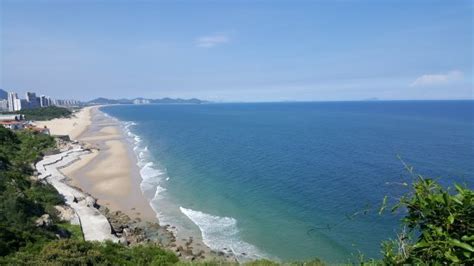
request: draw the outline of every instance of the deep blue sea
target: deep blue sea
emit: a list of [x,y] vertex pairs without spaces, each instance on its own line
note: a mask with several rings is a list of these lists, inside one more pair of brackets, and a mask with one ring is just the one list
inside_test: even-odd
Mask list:
[[355,259],[360,251],[367,257],[379,257],[380,241],[395,237],[399,229],[398,216],[389,214],[379,216],[377,212],[385,195],[396,197],[407,190],[399,183],[412,181],[398,156],[422,175],[438,178],[442,184],[465,183],[472,188],[474,172],[474,101],[376,101],[366,102],[269,103],[178,105],[136,105],[110,106],[102,108],[106,113],[124,122],[124,126],[134,143],[143,179],[142,188],[157,212],[161,223],[177,225],[178,230],[202,235],[204,242],[213,248],[230,250],[248,257],[267,257],[284,261],[317,257],[329,262],[344,262]]

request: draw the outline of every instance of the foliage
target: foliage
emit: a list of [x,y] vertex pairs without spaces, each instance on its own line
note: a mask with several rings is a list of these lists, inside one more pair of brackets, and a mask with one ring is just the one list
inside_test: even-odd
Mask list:
[[[122,265],[167,265],[176,263],[178,259],[174,254],[163,250],[158,247],[149,245],[129,248],[121,245],[107,242],[103,244],[83,241],[82,231],[79,226],[66,223],[59,223],[54,206],[64,204],[64,199],[51,185],[36,181],[30,178],[33,172],[31,165],[41,158],[43,152],[53,147],[55,143],[53,137],[32,132],[21,132],[15,133],[0,126],[0,264],[21,265]],[[35,220],[45,213],[49,214],[56,223],[46,228],[35,226]],[[70,238],[66,240],[57,240],[57,234],[66,232]]]
[[[402,208],[408,210],[402,221],[404,229],[395,240],[384,242],[382,246],[385,264],[467,264],[474,265],[474,192],[465,186],[455,185],[455,190],[446,189],[435,181],[418,175],[417,180],[412,186],[412,191],[401,197],[397,204],[393,206],[392,212]],[[411,173],[412,169],[408,168]]]
[[80,225],[76,225],[66,222],[61,222],[63,223],[58,223],[56,224],[58,228],[62,229],[70,233],[71,234],[69,238],[73,240],[82,240],[83,242],[84,238],[83,233]]
[[32,173],[31,164],[40,158],[43,150],[53,147],[55,141],[51,137],[31,132],[26,132],[16,134],[0,126],[0,156],[1,160],[0,171],[0,256],[7,255],[18,250],[19,248],[36,243],[41,243],[55,238],[55,234],[54,230],[37,228],[34,223],[35,219],[45,213],[49,213],[53,218],[55,214],[52,210],[54,205],[63,203],[63,199],[52,186],[34,181],[29,178]]
[[268,260],[264,259],[259,259],[261,260],[257,260],[249,262],[244,265],[249,266],[275,266],[279,265],[279,264],[273,261]]
[[54,106],[51,106],[47,107],[30,109],[26,109],[15,112],[17,114],[23,114],[27,120],[50,120],[55,118],[68,117],[73,113],[69,110],[70,109]]
[[79,240],[68,239],[53,241],[45,245],[42,249],[38,250],[24,249],[11,256],[0,259],[0,264],[29,265],[170,265],[178,262],[178,258],[172,253],[164,250],[159,247],[151,245],[134,246],[130,248],[122,245],[109,242],[104,243],[83,241]]

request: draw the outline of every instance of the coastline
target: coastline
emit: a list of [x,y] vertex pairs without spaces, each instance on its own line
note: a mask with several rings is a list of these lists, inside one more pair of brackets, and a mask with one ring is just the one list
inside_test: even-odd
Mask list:
[[112,211],[122,211],[131,218],[151,222],[157,222],[156,215],[142,195],[140,188],[140,181],[139,170],[133,157],[124,135],[120,128],[119,122],[106,117],[97,107],[90,110],[90,118],[88,128],[76,139],[96,149],[96,153],[85,159],[87,162],[80,166],[73,165],[69,168],[62,169],[63,173],[71,178],[72,184],[79,187],[88,192],[98,200],[98,204],[105,206]]
[[67,183],[72,187],[76,187],[95,198],[100,208],[111,224],[114,231],[121,231],[124,224],[132,224],[132,227],[138,227],[152,237],[146,240],[158,240],[164,247],[172,250],[179,256],[187,260],[204,259],[219,259],[229,261],[236,261],[233,257],[228,254],[211,250],[202,240],[200,236],[177,236],[173,226],[167,225],[159,225],[157,214],[152,208],[149,201],[140,186],[142,180],[139,167],[137,163],[138,159],[133,150],[132,144],[127,138],[122,122],[108,116],[98,109],[102,106],[84,107],[71,118],[57,119],[50,121],[38,121],[37,126],[48,126],[52,135],[69,135],[71,139],[91,149],[90,153],[81,155],[77,161],[61,169],[60,172],[67,177]]

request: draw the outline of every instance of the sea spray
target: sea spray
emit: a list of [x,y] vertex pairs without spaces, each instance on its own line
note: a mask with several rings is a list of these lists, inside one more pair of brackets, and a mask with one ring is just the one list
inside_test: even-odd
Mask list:
[[239,261],[245,261],[255,259],[259,259],[269,257],[253,245],[242,240],[240,237],[236,219],[229,217],[223,217],[215,216],[198,211],[193,210],[180,207],[180,211],[184,214],[198,226],[201,232],[204,243],[212,249],[222,251],[231,251]]
[[[108,118],[118,121],[121,125],[123,130],[131,143],[137,160],[137,165],[140,170],[141,181],[140,186],[143,193],[147,195],[153,195],[149,198],[150,205],[157,215],[160,225],[172,225],[168,228],[176,235],[180,232],[186,232],[189,234],[194,235],[189,229],[188,222],[182,220],[177,217],[182,216],[182,219],[189,219],[192,223],[198,227],[205,244],[212,249],[228,253],[232,253],[239,262],[271,257],[251,244],[244,241],[240,238],[237,222],[234,218],[215,216],[198,211],[184,208],[173,204],[176,211],[170,210],[170,204],[169,199],[166,199],[164,193],[168,190],[162,186],[164,182],[169,181],[170,177],[166,174],[166,170],[163,170],[156,166],[150,153],[142,138],[133,132],[131,128],[139,124],[131,121],[121,121],[116,118],[106,114]],[[162,208],[165,208],[167,212],[171,211],[172,215],[166,215]]]
[[165,172],[156,167],[155,163],[151,161],[152,159],[147,146],[143,146],[143,141],[141,137],[132,132],[130,128],[137,125],[135,122],[127,121],[122,123],[124,131],[125,131],[127,136],[132,140],[133,145],[133,149],[137,158],[137,165],[140,169],[140,175],[142,179],[140,186],[143,192],[147,194],[154,194],[157,198],[159,193],[167,190],[163,187],[159,185],[165,180],[169,180],[169,177],[167,177]]

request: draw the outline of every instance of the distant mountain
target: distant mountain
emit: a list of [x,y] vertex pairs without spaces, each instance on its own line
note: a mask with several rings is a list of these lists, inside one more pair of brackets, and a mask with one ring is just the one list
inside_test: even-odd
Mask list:
[[182,99],[178,98],[174,99],[170,98],[164,98],[160,99],[150,99],[150,103],[170,103],[177,104],[175,103],[192,104],[199,104],[207,102],[199,99],[194,98],[188,99]]
[[110,99],[99,97],[101,98],[97,98],[92,100],[86,103],[91,104],[118,104],[118,102],[119,101]]
[[98,105],[107,104],[142,104],[146,103],[169,104],[197,104],[206,103],[207,101],[202,100],[194,98],[188,99],[175,98],[175,99],[171,98],[151,99],[142,98],[128,99],[110,99],[101,97],[92,100],[88,102],[88,104],[93,105],[100,104]]
[[8,97],[8,93],[5,91],[1,89],[0,90],[0,100],[3,99],[7,99]]

